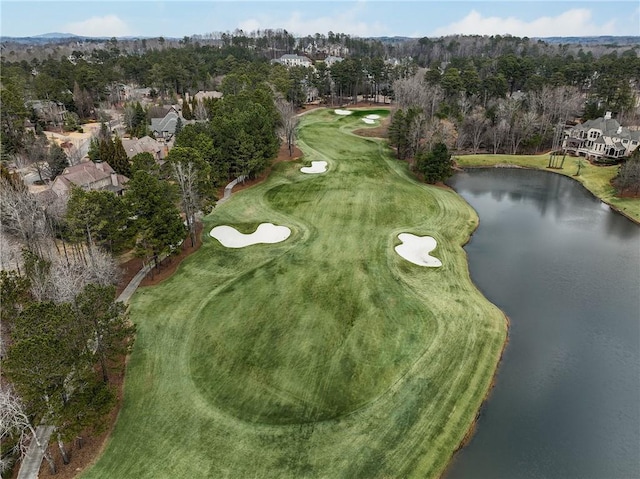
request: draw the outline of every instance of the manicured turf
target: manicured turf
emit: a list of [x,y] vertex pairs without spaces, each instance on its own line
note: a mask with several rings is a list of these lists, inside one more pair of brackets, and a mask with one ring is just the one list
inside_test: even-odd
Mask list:
[[[423,478],[439,476],[470,426],[491,381],[506,334],[505,317],[470,284],[463,246],[478,222],[473,210],[453,191],[421,185],[410,178],[403,163],[395,161],[382,142],[355,136],[349,131],[363,127],[362,116],[373,113],[387,116],[387,111],[368,110],[343,118],[326,109],[302,117],[298,144],[306,155],[300,162],[277,164],[268,181],[236,194],[206,218],[204,244],[166,283],[139,291],[132,300],[131,316],[138,326],[138,336],[128,368],[124,406],[105,454],[82,478]],[[211,228],[225,223],[247,232],[263,221],[291,227],[292,235],[282,243],[231,250],[206,235]],[[438,245],[431,254],[443,261],[441,268],[424,268],[405,261],[393,250],[400,232],[434,236]],[[305,176],[298,169],[312,160],[328,161],[328,173]]]
[[585,165],[581,170],[580,176],[574,176],[577,171],[577,157],[566,156],[563,169],[548,169],[549,154],[541,155],[462,155],[456,157],[457,164],[461,167],[478,166],[513,165],[537,169],[543,169],[571,177],[582,183],[590,191],[599,198],[640,223],[640,198],[621,198],[616,195],[616,191],[611,185],[611,181],[617,174],[619,166],[595,166],[583,159]]

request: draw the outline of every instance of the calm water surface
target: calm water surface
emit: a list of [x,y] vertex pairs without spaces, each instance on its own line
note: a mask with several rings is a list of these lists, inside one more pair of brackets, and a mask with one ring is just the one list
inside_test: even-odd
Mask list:
[[449,479],[587,478],[602,479],[640,479],[640,228],[593,197],[582,186],[567,178],[546,172],[506,169],[483,169],[457,174],[450,183],[478,212],[481,224],[466,247],[472,279],[485,296],[504,311],[511,321],[508,345],[499,368],[496,386],[481,413],[476,433],[468,446],[458,453],[445,477]]

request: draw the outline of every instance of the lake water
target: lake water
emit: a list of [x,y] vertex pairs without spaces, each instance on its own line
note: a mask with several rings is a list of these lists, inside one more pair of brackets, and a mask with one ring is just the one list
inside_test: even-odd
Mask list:
[[640,478],[640,227],[616,213],[571,179],[547,172],[510,169],[479,169],[457,174],[449,182],[478,212],[481,224],[466,247],[471,275],[478,288],[510,318],[509,342],[499,368],[495,387],[481,412],[475,435],[467,446],[456,455],[445,477],[449,479],[505,479],[532,478],[629,479]]

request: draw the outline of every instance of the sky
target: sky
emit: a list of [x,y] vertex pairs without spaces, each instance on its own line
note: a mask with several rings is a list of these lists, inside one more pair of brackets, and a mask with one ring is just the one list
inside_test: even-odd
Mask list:
[[407,0],[403,1],[371,0],[313,1],[309,0],[283,1],[245,1],[113,0],[58,1],[0,0],[0,36],[30,36],[54,32],[70,33],[88,36],[116,36],[181,37],[242,29],[246,32],[269,28],[283,28],[297,36],[329,32],[344,33],[359,37],[398,36],[419,37],[436,37],[451,34],[505,35],[536,37],[561,36],[640,35],[640,2],[636,0],[569,0],[507,1]]

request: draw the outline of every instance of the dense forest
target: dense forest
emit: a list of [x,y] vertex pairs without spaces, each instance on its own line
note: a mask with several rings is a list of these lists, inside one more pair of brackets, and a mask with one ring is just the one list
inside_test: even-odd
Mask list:
[[[221,89],[226,95],[259,78],[267,81],[278,92],[299,105],[307,99],[308,88],[315,88],[318,97],[342,103],[359,95],[392,94],[394,81],[419,74],[430,88],[438,88],[438,116],[459,122],[473,110],[495,125],[495,103],[502,99],[519,99],[519,109],[535,110],[531,96],[545,96],[550,90],[561,88],[565,94],[575,95],[579,106],[572,115],[589,119],[611,110],[620,123],[637,120],[636,95],[640,77],[639,46],[559,45],[526,38],[494,36],[490,37],[473,36],[395,41],[366,40],[333,33],[296,39],[285,31],[221,34],[208,38],[186,37],[178,42],[167,42],[163,39],[119,41],[115,39],[97,44],[83,43],[84,51],[73,50],[65,57],[51,53],[41,59],[34,51],[46,47],[29,47],[34,55],[28,60],[12,61],[16,53],[5,48],[2,55],[3,151],[11,153],[22,147],[16,126],[31,114],[25,106],[25,101],[46,99],[58,102],[82,120],[96,115],[96,108],[122,104],[121,84],[130,84],[153,88],[160,98],[169,98],[208,89]],[[304,54],[317,61],[314,69],[287,68],[269,61],[287,52]],[[328,67],[322,61],[328,54],[342,54],[345,60]],[[550,146],[550,138],[527,140],[545,147]]]

